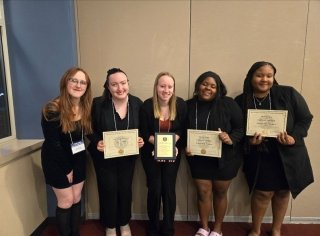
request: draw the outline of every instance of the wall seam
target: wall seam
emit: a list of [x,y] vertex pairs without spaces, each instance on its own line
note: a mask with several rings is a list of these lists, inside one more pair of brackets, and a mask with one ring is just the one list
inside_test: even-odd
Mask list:
[[302,75],[300,87],[300,92],[302,95],[303,89],[304,73],[305,68],[306,52],[307,43],[308,31],[309,16],[310,12],[310,0],[308,0],[307,10],[306,19],[306,27],[305,31],[304,48],[303,54],[302,69]]
[[[191,72],[191,34],[192,34],[191,30],[191,26],[192,8],[192,0],[190,0],[189,3],[189,56],[188,61],[189,59],[188,72],[188,78],[189,76],[188,83],[188,98],[190,98],[190,90]],[[187,218],[189,218],[189,197],[187,197]],[[189,180],[187,183],[187,196],[189,196]]]

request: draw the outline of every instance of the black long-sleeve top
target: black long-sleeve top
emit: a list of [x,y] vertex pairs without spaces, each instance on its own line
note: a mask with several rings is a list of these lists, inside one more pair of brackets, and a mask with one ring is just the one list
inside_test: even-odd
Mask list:
[[[57,173],[63,172],[66,175],[72,171],[73,167],[73,162],[74,158],[85,158],[87,152],[83,151],[73,155],[71,150],[71,146],[72,140],[74,143],[83,140],[81,127],[69,133],[63,133],[62,128],[60,124],[59,113],[52,113],[51,115],[50,113],[47,121],[42,115],[41,123],[44,136],[44,142],[42,146],[42,163],[44,171],[46,176],[53,176]],[[70,134],[72,138],[71,142]]]
[[[219,161],[219,168],[224,167],[227,163],[235,158],[241,158],[240,149],[239,143],[243,136],[243,125],[242,112],[239,106],[232,98],[228,97],[223,97],[209,102],[207,101],[199,101],[197,97],[195,97],[187,101],[188,110],[187,129],[209,130],[218,131],[220,127],[222,132],[227,132],[231,139],[233,143],[232,145],[228,145],[223,143],[222,148],[222,155]],[[195,156],[193,157],[187,157],[190,158],[201,158],[201,156]],[[196,109],[197,111],[197,118],[196,115]],[[197,109],[195,108],[197,103]]]

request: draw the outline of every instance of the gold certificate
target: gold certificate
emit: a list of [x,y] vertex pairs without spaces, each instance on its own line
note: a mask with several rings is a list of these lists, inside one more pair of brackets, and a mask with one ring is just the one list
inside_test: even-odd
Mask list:
[[138,129],[129,129],[127,130],[115,131],[111,131],[103,132],[104,152],[104,157],[105,159],[125,156],[139,154],[138,137]]
[[175,138],[175,133],[168,133],[162,132],[164,133],[155,133],[155,140],[154,144],[155,152],[155,159],[164,160],[176,159]]
[[251,136],[253,136],[256,132],[261,134],[264,137],[277,137],[277,134],[278,136],[280,132],[282,132],[286,131],[287,119],[288,111],[286,110],[268,110],[252,109],[248,109],[247,120],[247,124],[246,135]]
[[219,131],[199,130],[192,129],[188,129],[187,132],[187,147],[193,156],[194,155],[204,156],[211,157],[221,158],[222,148],[222,142],[219,138]]

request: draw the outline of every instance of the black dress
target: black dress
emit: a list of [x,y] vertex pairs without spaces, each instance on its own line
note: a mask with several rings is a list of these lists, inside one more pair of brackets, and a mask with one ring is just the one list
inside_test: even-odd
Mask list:
[[[85,150],[72,155],[71,144],[83,140],[83,136],[79,120],[76,125],[77,129],[75,131],[68,133],[63,133],[60,124],[60,120],[57,118],[60,114],[51,114],[48,121],[42,116],[41,124],[45,140],[42,146],[41,155],[41,161],[46,183],[53,187],[61,189],[69,187],[73,184],[79,183],[85,180],[86,154]],[[69,183],[67,176],[73,170],[73,183]]]
[[[251,146],[251,153],[246,160],[245,166],[244,167],[247,175],[254,176],[256,173],[256,177],[254,185],[254,189],[264,191],[276,191],[280,190],[289,189],[288,183],[285,174],[283,166],[279,152],[277,148],[277,142],[276,138],[263,138],[263,144],[259,147],[255,146]],[[259,102],[259,100],[255,98],[255,109],[261,109],[268,110],[272,108],[271,101],[267,97]]]
[[233,143],[232,145],[223,144],[222,149],[222,157],[220,158],[199,156],[193,156],[187,157],[191,172],[192,177],[195,179],[218,180],[230,180],[236,176],[241,164],[241,159],[239,142],[243,136],[242,115],[240,107],[234,102],[232,98],[227,97],[221,98],[217,102],[216,100],[208,102],[204,101],[199,101],[196,97],[187,101],[188,109],[188,129],[209,130],[213,130],[218,131],[218,127],[223,131],[228,133]]
[[270,102],[272,110],[288,110],[286,132],[295,139],[295,145],[283,145],[277,142],[275,138],[269,138],[259,145],[249,145],[248,137],[244,138],[245,144],[244,166],[243,168],[250,191],[254,189],[269,191],[273,191],[281,189],[289,189],[294,198],[305,188],[314,181],[313,172],[304,139],[307,135],[313,117],[304,99],[293,87],[278,85],[274,85],[270,91],[270,97],[261,102],[261,107],[257,100],[255,106],[252,94],[241,94],[235,99],[242,109],[245,115],[248,109],[270,109]]

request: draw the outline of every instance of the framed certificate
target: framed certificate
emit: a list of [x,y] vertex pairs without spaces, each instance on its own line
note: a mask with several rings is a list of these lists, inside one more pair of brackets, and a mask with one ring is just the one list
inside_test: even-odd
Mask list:
[[255,132],[260,133],[264,137],[277,137],[277,135],[281,132],[282,132],[286,131],[287,119],[288,111],[286,110],[268,110],[252,109],[248,109],[247,118],[247,122],[246,135],[249,136],[253,136]]
[[219,131],[199,130],[192,129],[188,129],[187,132],[187,147],[190,151],[192,155],[195,155],[211,157],[221,158],[222,148],[222,142],[219,138]]
[[175,138],[175,133],[169,133],[162,132],[158,133],[155,133],[154,150],[154,154],[155,159],[162,160],[169,160],[176,159],[176,152],[175,143],[176,145]]
[[139,154],[138,139],[138,129],[128,129],[130,130],[112,131],[103,132],[104,152],[104,157],[105,159],[125,156]]

